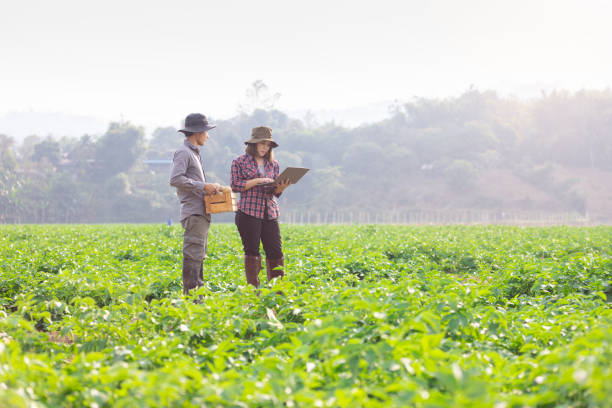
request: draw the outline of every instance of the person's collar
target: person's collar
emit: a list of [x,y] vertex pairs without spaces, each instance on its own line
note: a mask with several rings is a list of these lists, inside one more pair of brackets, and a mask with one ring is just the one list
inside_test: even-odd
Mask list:
[[199,148],[191,143],[188,139],[185,139],[184,144],[191,149],[197,152],[199,152]]

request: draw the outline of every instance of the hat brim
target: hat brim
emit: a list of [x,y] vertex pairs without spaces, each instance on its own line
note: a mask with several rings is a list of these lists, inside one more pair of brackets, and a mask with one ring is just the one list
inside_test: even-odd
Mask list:
[[198,133],[210,130],[217,127],[215,126],[217,125],[207,125],[203,126],[196,126],[186,127],[182,129],[178,130],[178,132],[181,132],[186,133],[184,132]]
[[253,139],[253,138],[249,140],[244,142],[245,145],[250,144],[256,144],[262,142],[267,141],[271,143],[272,147],[276,148],[278,145],[274,140],[270,139]]

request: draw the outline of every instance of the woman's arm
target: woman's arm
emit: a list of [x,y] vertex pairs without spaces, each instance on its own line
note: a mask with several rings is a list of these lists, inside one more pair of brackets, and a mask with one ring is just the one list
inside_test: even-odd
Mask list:
[[234,159],[231,166],[231,185],[232,191],[241,193],[245,191],[245,186],[247,181],[242,178],[240,174],[240,165],[236,159]]
[[244,190],[246,191],[254,187],[259,184],[264,183],[273,182],[274,180],[270,178],[257,178],[249,180],[248,180],[245,185],[245,189]]
[[264,178],[255,178],[247,180],[242,177],[241,174],[240,164],[236,159],[232,161],[231,172],[231,185],[232,191],[241,193],[246,191],[252,188],[261,183],[268,182],[272,182],[274,179]]

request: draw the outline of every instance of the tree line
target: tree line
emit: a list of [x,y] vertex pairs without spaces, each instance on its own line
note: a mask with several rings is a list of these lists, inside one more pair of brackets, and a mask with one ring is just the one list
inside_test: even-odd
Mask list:
[[[331,123],[320,125],[307,124],[270,107],[240,114],[227,120],[214,120],[217,125],[202,153],[208,180],[228,185],[231,160],[243,152],[252,127],[263,125],[270,126],[280,146],[274,153],[281,166],[302,166],[312,169],[298,184],[287,190],[281,199],[281,211],[329,211],[382,212],[401,209],[419,209],[549,210],[585,213],[589,210],[586,194],[576,188],[576,179],[558,177],[558,169],[595,169],[605,172],[612,172],[612,91],[551,92],[531,101],[500,96],[496,92],[471,89],[458,97],[442,99],[416,98],[409,102],[390,106],[388,119],[354,128],[347,128]],[[177,219],[178,205],[175,193],[168,183],[172,154],[184,138],[174,127],[158,127],[147,138],[143,128],[128,122],[111,123],[103,135],[84,135],[79,138],[29,136],[19,145],[8,135],[0,135],[0,223],[164,222]],[[485,180],[493,171],[516,180],[506,193],[494,195],[495,182]],[[220,220],[231,220],[230,215],[223,215]]]

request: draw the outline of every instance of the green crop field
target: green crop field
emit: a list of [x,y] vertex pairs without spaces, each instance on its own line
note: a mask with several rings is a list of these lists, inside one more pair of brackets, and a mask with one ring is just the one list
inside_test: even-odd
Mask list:
[[258,295],[244,281],[240,241],[233,225],[213,224],[209,239],[209,257],[205,263],[205,286],[198,290],[202,304],[182,296],[180,275],[182,232],[180,226],[151,225],[43,226],[0,226],[0,407],[379,407],[612,407],[612,227],[579,228],[340,226],[281,226],[288,274],[272,288],[263,286]]

